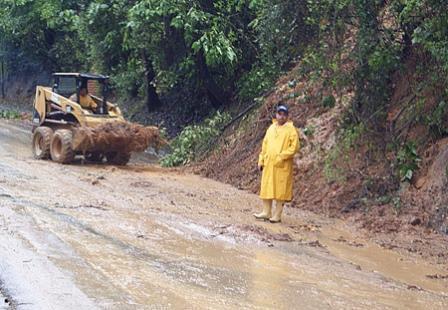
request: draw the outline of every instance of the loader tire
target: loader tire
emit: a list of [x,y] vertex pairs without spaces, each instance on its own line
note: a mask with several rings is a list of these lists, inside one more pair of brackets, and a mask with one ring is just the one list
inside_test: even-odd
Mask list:
[[72,131],[65,129],[58,129],[53,136],[50,149],[51,153],[51,157],[53,161],[64,164],[68,164],[72,162],[74,158],[74,153],[72,145]]
[[50,150],[51,142],[53,134],[53,131],[50,127],[42,126],[35,129],[33,134],[32,145],[33,154],[35,159],[49,159],[50,155]]
[[109,152],[111,153],[106,153],[106,158],[108,163],[110,164],[122,166],[126,165],[129,161],[131,156],[131,154],[127,153],[113,152]]

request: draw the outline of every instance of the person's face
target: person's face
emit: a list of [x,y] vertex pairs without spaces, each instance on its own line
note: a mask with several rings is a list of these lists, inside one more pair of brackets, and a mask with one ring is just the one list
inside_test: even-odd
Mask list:
[[286,123],[288,119],[288,114],[282,111],[276,113],[276,118],[279,125],[282,125]]
[[82,96],[86,96],[87,94],[87,89],[86,88],[82,88],[81,90],[80,88],[80,95]]

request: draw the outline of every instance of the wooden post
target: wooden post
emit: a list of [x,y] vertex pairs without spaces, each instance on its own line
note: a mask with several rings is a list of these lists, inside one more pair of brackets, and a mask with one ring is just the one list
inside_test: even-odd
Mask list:
[[145,69],[144,73],[145,77],[146,99],[146,103],[149,113],[155,110],[162,105],[155,86],[152,83],[156,76],[152,60],[145,50],[142,50],[141,55],[143,64]]

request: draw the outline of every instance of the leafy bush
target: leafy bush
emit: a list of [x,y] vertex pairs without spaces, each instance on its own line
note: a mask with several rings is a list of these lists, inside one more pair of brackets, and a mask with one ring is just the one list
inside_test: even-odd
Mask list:
[[430,131],[436,136],[442,136],[448,133],[448,128],[446,124],[446,118],[448,110],[448,106],[446,102],[447,101],[442,100],[430,115],[426,117],[426,123],[429,127]]
[[173,152],[160,160],[163,167],[172,167],[186,164],[192,161],[200,154],[204,152],[211,147],[214,140],[220,135],[224,125],[231,119],[230,114],[217,112],[214,116],[205,120],[203,124],[187,126],[183,130],[174,140],[171,144]]
[[238,83],[239,90],[238,94],[241,101],[245,102],[257,97],[261,95],[270,88],[274,86],[275,80],[280,73],[277,67],[272,64],[265,64],[262,66],[257,66],[242,76]]
[[336,102],[335,97],[332,95],[328,96],[325,96],[322,101],[322,106],[325,108],[333,108],[335,106]]
[[20,119],[20,113],[16,111],[10,110],[0,110],[0,118],[3,119]]
[[415,172],[418,168],[421,160],[417,153],[416,144],[412,141],[407,143],[398,151],[397,158],[397,163],[399,175],[402,182],[406,181],[409,182],[411,181],[413,177]]
[[445,70],[448,70],[448,12],[447,14],[448,4],[446,0],[414,0],[412,1],[404,1],[402,5],[398,7],[400,22],[407,27],[405,28],[410,38],[412,38],[412,44],[418,44],[434,56],[434,58],[440,61]]
[[273,63],[282,70],[293,60],[302,54],[309,42],[311,42],[316,33],[316,26],[307,22],[309,14],[309,3],[304,1],[251,0],[251,7],[255,9],[256,15],[255,19],[249,25],[255,30],[256,36],[256,40],[260,45],[260,50],[264,63]]

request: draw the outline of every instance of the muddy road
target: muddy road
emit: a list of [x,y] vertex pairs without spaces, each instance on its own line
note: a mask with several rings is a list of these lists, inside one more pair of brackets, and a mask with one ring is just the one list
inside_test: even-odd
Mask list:
[[210,180],[166,170],[143,162],[138,158],[127,167],[88,165],[77,164],[68,166],[33,159],[30,150],[30,132],[15,122],[0,121],[0,309],[281,309],[446,309],[448,305],[448,281],[442,277],[431,278],[427,275],[447,275],[447,266],[436,266],[386,250],[361,239],[343,223],[296,210],[287,210],[283,224],[277,225],[254,221],[251,214],[257,210],[259,201],[256,196]]

